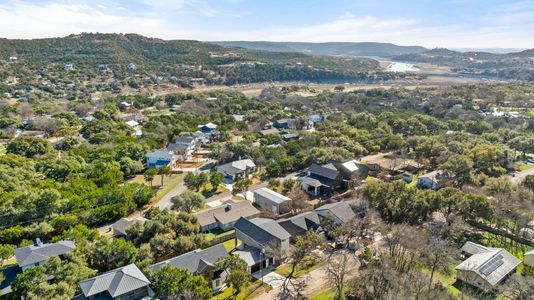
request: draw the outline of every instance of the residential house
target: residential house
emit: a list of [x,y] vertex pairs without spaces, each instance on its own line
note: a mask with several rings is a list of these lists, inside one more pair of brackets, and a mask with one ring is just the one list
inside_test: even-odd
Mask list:
[[297,133],[288,133],[286,132],[281,135],[284,140],[286,141],[295,139],[295,140],[300,138],[300,135]]
[[167,265],[188,271],[195,275],[203,275],[208,281],[213,291],[217,291],[223,288],[225,279],[227,274],[224,270],[219,270],[214,267],[216,262],[221,258],[227,257],[228,254],[225,248],[221,243],[216,246],[205,249],[197,249],[181,255],[158,263],[151,266],[151,269],[155,271],[160,269]]
[[318,214],[314,211],[309,211],[294,216],[290,218],[277,220],[278,224],[283,228],[290,234],[292,239],[296,238],[297,236],[301,236],[305,235],[309,231],[316,231],[320,230],[320,219]]
[[143,133],[141,128],[139,122],[138,122],[134,120],[129,120],[131,121],[127,121],[126,124],[131,127],[134,131],[134,135],[137,137],[141,137]]
[[327,115],[321,114],[316,114],[308,116],[308,129],[312,129],[315,128],[316,125],[325,122],[327,119]]
[[130,70],[136,70],[137,68],[136,64],[132,63],[130,63],[127,65],[127,69]]
[[175,165],[176,159],[173,151],[164,149],[160,149],[146,154],[147,164],[148,168],[159,168],[162,166],[169,166],[171,167]]
[[283,118],[285,119],[280,119],[273,122],[273,127],[279,129],[279,130],[286,129],[296,129],[296,120],[294,119]]
[[127,237],[128,235],[127,230],[135,224],[137,223],[141,223],[142,224],[146,222],[146,219],[142,217],[139,217],[135,219],[131,218],[122,218],[117,221],[111,225],[114,237]]
[[333,164],[330,163],[322,166],[316,164],[312,164],[308,169],[307,176],[301,178],[302,189],[311,194],[317,196],[321,196],[330,195],[336,190],[342,187],[343,179],[342,175]]
[[352,180],[361,178],[365,178],[367,175],[367,169],[363,166],[356,160],[347,160],[349,161],[341,162],[334,162],[332,163],[341,174],[344,180]]
[[243,217],[244,218],[249,219],[257,217],[261,213],[248,201],[245,200],[241,201],[230,201],[221,205],[194,213],[198,222],[201,226],[201,232],[207,232],[215,229],[219,229],[225,231],[232,229],[239,218]]
[[385,172],[389,175],[393,176],[405,173],[403,172],[415,173],[422,169],[424,166],[410,159],[395,156],[393,153],[378,153],[380,154],[371,155],[361,158],[361,165],[365,166],[368,169],[369,175],[376,176],[382,172]]
[[235,121],[240,122],[244,122],[245,120],[245,115],[233,114],[232,117],[233,117]]
[[534,249],[527,251],[524,256],[524,265],[532,267],[534,267]]
[[325,218],[332,218],[336,224],[341,225],[348,223],[356,217],[352,209],[348,203],[344,201],[339,202],[326,204],[315,209],[315,211],[320,217]]
[[254,202],[258,205],[264,210],[271,211],[276,214],[286,213],[286,209],[285,205],[288,205],[291,199],[268,188],[264,187],[265,188],[260,188],[255,190],[253,194]]
[[177,137],[174,143],[170,143],[167,147],[167,150],[174,151],[175,159],[181,161],[191,160],[195,151],[197,150],[197,140],[195,136],[189,135],[182,135]]
[[206,134],[211,134],[216,130],[218,126],[217,125],[210,122],[211,123],[209,123],[202,125],[198,125],[199,130],[203,133]]
[[67,63],[65,64],[64,65],[64,70],[66,71],[70,71],[74,70],[74,68],[73,64]]
[[76,249],[75,245],[73,241],[60,241],[56,243],[42,243],[40,239],[36,239],[36,240],[34,245],[27,246],[18,248],[14,251],[18,266],[24,271],[29,268],[40,265],[44,265],[45,261],[50,258],[57,256],[62,256]]
[[278,264],[277,258],[286,258],[289,248],[289,240],[291,236],[287,231],[274,220],[262,218],[257,218],[249,220],[241,218],[235,223],[236,239],[242,241],[233,254],[239,256],[247,262],[249,273],[254,273],[269,266]]
[[472,243],[470,245],[462,247],[462,251],[471,255],[456,267],[457,275],[457,279],[476,287],[486,292],[491,292],[495,290],[497,285],[502,282],[515,271],[516,267],[522,262],[503,248],[492,248]]
[[278,134],[280,131],[276,128],[271,128],[269,129],[261,130],[259,133],[261,134],[259,135],[266,136],[274,134]]
[[113,270],[83,281],[79,282],[79,285],[83,293],[84,299],[94,300],[101,299],[139,300],[151,296],[152,292],[149,286],[150,282],[134,263],[126,266]]
[[441,171],[437,170],[430,172],[420,176],[417,179],[417,188],[422,189],[429,189],[436,190],[443,186],[443,184],[445,181],[444,175]]
[[8,60],[10,62],[15,62],[19,59],[16,57],[9,57]]
[[222,173],[228,181],[232,182],[238,179],[247,177],[248,175],[256,170],[256,166],[252,160],[248,159],[244,159],[225,164],[217,167],[217,172]]
[[100,64],[98,67],[99,70],[101,71],[105,71],[109,69],[109,67],[105,64]]

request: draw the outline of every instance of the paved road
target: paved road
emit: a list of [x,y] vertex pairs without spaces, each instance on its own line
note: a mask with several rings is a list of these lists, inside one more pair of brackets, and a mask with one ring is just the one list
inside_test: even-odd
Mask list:
[[534,175],[534,167],[517,173],[514,177],[509,176],[513,183],[517,184],[521,184],[525,177],[529,175]]
[[168,208],[170,209],[171,205],[172,205],[171,198],[181,194],[182,193],[186,190],[186,185],[182,182],[179,184],[173,189],[161,198],[154,206],[159,208],[162,210]]
[[[283,283],[285,279],[285,277],[273,271],[269,270],[264,270],[263,273],[263,278],[264,283],[270,285],[274,288],[279,288]],[[261,280],[262,279],[262,275],[260,271],[257,272],[252,274],[253,277],[259,280]]]

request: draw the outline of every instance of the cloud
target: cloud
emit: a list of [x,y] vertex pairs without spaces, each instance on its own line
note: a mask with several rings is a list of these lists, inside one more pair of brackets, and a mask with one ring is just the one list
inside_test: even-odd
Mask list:
[[[243,10],[244,0],[135,0],[131,1],[117,0],[83,0],[79,1],[61,0],[51,0],[42,2],[31,2],[20,0],[0,0],[0,36],[11,38],[33,38],[59,36],[65,36],[73,33],[94,32],[136,33],[148,36],[170,39],[223,40],[260,40],[283,41],[328,42],[360,42],[364,41],[389,42],[404,45],[422,45],[427,47],[482,48],[534,48],[534,0],[523,0],[495,6],[484,13],[473,13],[472,18],[467,21],[433,19],[423,14],[412,14],[419,17],[381,16],[369,14],[359,15],[349,12],[341,13],[335,18],[319,22],[300,17],[294,20],[273,19],[269,22],[261,21],[262,13],[250,14]],[[450,9],[446,14],[455,14]],[[470,0],[451,0],[465,2]]]

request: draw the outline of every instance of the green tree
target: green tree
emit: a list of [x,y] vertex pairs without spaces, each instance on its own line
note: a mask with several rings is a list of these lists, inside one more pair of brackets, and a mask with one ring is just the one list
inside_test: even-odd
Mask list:
[[215,269],[221,270],[225,270],[227,274],[225,282],[227,286],[230,286],[234,288],[234,295],[238,294],[243,289],[247,287],[250,282],[250,276],[248,273],[248,267],[245,261],[236,255],[230,255],[226,257],[219,258],[215,265]]
[[2,267],[4,263],[5,260],[13,256],[15,247],[14,245],[6,244],[0,244],[0,267]]
[[217,172],[213,172],[210,174],[209,181],[213,190],[217,190],[218,186],[224,182],[224,175],[221,173]]
[[233,186],[232,192],[234,195],[240,193],[245,193],[248,189],[252,183],[251,179],[247,178],[243,178],[236,181]]
[[18,154],[29,158],[33,157],[37,155],[42,155],[47,153],[52,150],[51,144],[46,140],[41,138],[28,136],[21,136],[23,137],[18,137],[12,140],[7,144],[6,149],[8,153]]
[[209,177],[207,173],[203,172],[202,172],[197,175],[198,179],[198,185],[199,185],[198,189],[199,189],[209,182]]
[[27,269],[23,272],[17,275],[15,281],[11,285],[13,292],[13,296],[16,298],[26,297],[30,293],[34,292],[40,283],[46,282],[45,268],[42,266],[37,266],[35,267],[31,267]]
[[523,179],[522,185],[528,188],[533,191],[534,191],[534,175],[527,175],[524,180]]
[[474,164],[472,160],[468,157],[463,155],[453,155],[444,163],[439,167],[450,177],[451,177],[456,187],[461,187],[466,184],[471,182],[472,173]]
[[202,275],[193,275],[187,270],[175,268],[169,265],[166,265],[160,269],[155,271],[152,276],[153,287],[157,297],[161,299],[196,299],[201,300],[210,298],[212,294],[208,281]]
[[202,208],[205,204],[205,199],[202,194],[186,190],[181,194],[172,198],[171,201],[173,204],[172,209],[186,212],[191,213],[195,210]]
[[91,266],[101,271],[105,271],[121,267],[135,262],[138,255],[138,251],[132,243],[121,238],[115,239],[117,238],[110,239],[103,236],[94,243],[89,252],[89,258]]
[[144,172],[143,176],[146,182],[149,182],[151,187],[152,187],[152,183],[154,179],[158,172],[157,169],[153,168],[149,168]]
[[162,187],[164,183],[163,182],[165,176],[169,176],[171,174],[171,170],[169,166],[162,166],[158,169],[158,173],[161,177],[161,185]]
[[188,189],[198,191],[201,185],[199,178],[199,176],[191,172],[188,172],[184,178],[184,183]]

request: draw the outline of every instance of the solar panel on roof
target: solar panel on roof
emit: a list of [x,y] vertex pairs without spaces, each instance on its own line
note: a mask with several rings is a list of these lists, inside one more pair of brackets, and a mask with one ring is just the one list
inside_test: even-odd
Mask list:
[[481,273],[486,276],[487,276],[493,272],[502,265],[504,264],[503,257],[503,255],[499,254],[499,255],[493,258],[487,263],[479,269],[480,273]]

